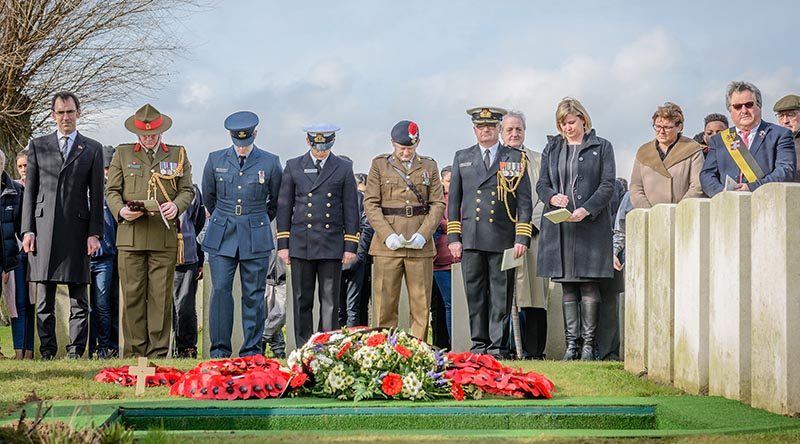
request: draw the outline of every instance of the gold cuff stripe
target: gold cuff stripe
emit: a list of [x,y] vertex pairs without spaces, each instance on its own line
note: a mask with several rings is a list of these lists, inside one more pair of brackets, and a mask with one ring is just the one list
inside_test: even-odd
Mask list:
[[276,237],[278,239],[289,238],[290,236],[290,232],[286,231],[282,232],[277,232]]

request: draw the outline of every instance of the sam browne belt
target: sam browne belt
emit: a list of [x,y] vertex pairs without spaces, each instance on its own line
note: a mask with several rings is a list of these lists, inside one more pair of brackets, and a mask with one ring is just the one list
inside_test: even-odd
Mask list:
[[384,215],[389,215],[411,217],[420,215],[424,215],[428,214],[429,210],[429,205],[413,206],[409,205],[401,208],[391,208],[383,207],[381,208]]

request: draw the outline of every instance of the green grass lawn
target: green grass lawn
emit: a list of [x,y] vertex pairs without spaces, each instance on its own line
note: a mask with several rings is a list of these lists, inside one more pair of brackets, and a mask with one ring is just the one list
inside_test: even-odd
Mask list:
[[[252,443],[261,442],[367,442],[372,443],[405,442],[488,442],[615,442],[625,435],[628,442],[689,443],[800,442],[800,420],[775,415],[723,398],[688,396],[674,388],[653,383],[624,371],[621,363],[602,362],[518,361],[505,364],[542,373],[554,381],[556,388],[553,400],[524,400],[488,399],[465,402],[447,401],[435,402],[436,406],[497,405],[656,405],[659,430],[665,430],[665,437],[656,438],[612,431],[588,430],[521,430],[469,431],[414,430],[386,432],[318,430],[303,431],[171,432],[167,434],[158,431],[140,432],[137,437],[142,442]],[[86,360],[22,361],[0,360],[0,418],[14,417],[22,405],[35,397],[57,402],[52,416],[68,422],[77,411],[89,417],[93,408],[99,423],[108,416],[108,411],[121,405],[130,406],[187,407],[203,405],[202,401],[170,397],[166,388],[148,388],[142,398],[135,397],[133,388],[94,382],[92,378],[102,367],[132,364],[133,360],[90,361]],[[325,399],[294,398],[277,400],[222,402],[215,405],[227,407],[231,405],[277,407],[317,406],[363,407],[387,405],[396,406],[418,406],[423,404],[406,401],[373,401],[357,403]],[[187,370],[195,366],[200,360],[157,360],[156,364],[171,366]],[[7,356],[12,351],[9,327],[0,327],[0,345]]]

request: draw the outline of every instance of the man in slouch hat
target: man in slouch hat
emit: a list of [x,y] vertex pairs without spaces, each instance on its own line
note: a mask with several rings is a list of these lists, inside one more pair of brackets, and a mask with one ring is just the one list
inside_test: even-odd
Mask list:
[[185,148],[178,145],[168,145],[162,141],[162,134],[171,127],[173,121],[150,104],[146,104],[125,121],[125,128],[139,137],[136,143],[119,145],[109,167],[106,189],[108,207],[119,222],[117,234],[118,262],[123,299],[122,315],[123,319],[124,356],[166,357],[168,352],[173,310],[173,283],[179,239],[178,216],[187,209],[194,197],[190,163]]

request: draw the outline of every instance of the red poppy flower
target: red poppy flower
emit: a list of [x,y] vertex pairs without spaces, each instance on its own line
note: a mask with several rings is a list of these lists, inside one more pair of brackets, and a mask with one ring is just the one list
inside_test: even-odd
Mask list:
[[378,334],[372,336],[367,339],[366,344],[369,346],[374,347],[384,343],[387,339],[386,335],[382,334]]
[[402,389],[402,379],[399,374],[392,373],[388,373],[384,378],[382,382],[381,388],[384,393],[389,396],[394,396],[400,393]]
[[300,373],[292,376],[290,380],[290,386],[293,388],[297,388],[303,386],[308,379],[308,375],[304,373]]
[[394,348],[396,352],[402,356],[407,359],[411,357],[412,356],[412,352],[403,346],[398,344]]
[[464,399],[465,395],[462,385],[457,383],[453,383],[451,387],[451,393],[454,399],[460,401]]
[[351,348],[352,344],[351,342],[345,342],[341,349],[339,351],[336,355],[337,359],[341,359],[347,351]]
[[331,336],[329,333],[323,333],[314,338],[313,343],[318,344],[324,343],[328,342]]

